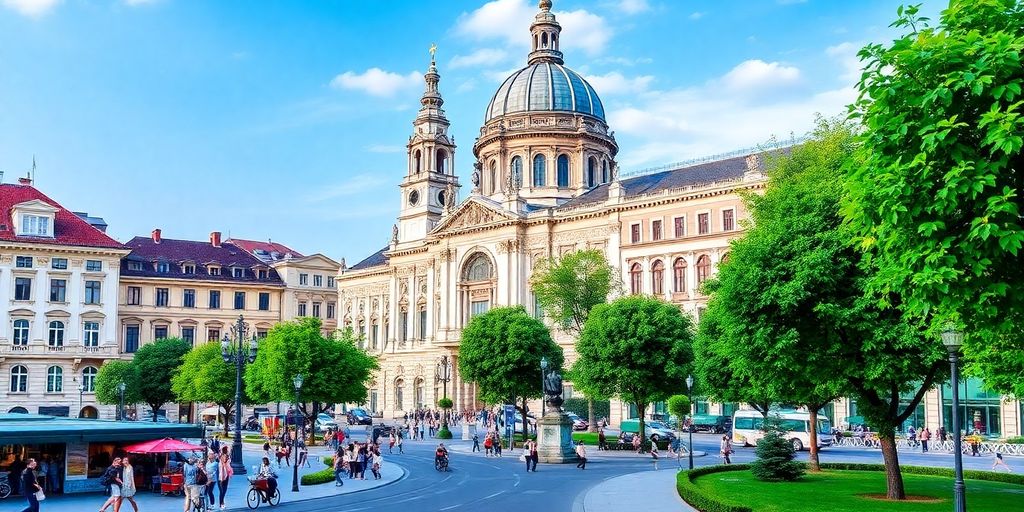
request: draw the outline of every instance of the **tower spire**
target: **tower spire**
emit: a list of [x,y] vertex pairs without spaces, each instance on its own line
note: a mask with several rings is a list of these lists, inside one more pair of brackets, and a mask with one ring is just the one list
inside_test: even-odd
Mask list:
[[436,114],[443,118],[445,114],[440,109],[443,104],[443,99],[440,94],[438,87],[440,76],[436,67],[435,54],[437,50],[437,45],[432,43],[429,50],[431,60],[427,71],[424,76],[425,84],[425,89],[421,99],[421,107],[420,111],[421,115],[432,109],[437,109]]
[[563,54],[559,50],[559,39],[561,27],[552,11],[552,0],[540,0],[539,5],[540,10],[530,27],[532,42],[532,50],[528,57],[528,65],[543,62],[549,62],[563,65]]

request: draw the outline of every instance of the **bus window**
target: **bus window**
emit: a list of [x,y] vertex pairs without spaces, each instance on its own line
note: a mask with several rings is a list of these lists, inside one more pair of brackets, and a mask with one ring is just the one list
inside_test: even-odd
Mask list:
[[734,428],[744,430],[753,430],[754,418],[736,418]]
[[780,426],[781,430],[788,432],[807,432],[807,422],[803,420],[790,419],[786,419],[781,421]]

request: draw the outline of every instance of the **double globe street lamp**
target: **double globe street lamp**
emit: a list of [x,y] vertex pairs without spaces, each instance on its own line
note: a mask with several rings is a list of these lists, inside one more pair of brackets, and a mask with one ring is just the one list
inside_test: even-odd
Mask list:
[[302,374],[298,374],[293,377],[293,383],[295,391],[295,404],[293,410],[292,416],[295,427],[295,433],[292,444],[292,449],[294,453],[292,492],[299,492],[298,468],[299,464],[298,449],[298,442],[300,434],[299,423],[300,412],[299,411],[300,396],[299,395],[304,379]]
[[955,472],[954,491],[954,512],[966,512],[965,487],[963,476],[961,432],[961,420],[959,410],[959,395],[958,391],[959,371],[959,358],[963,335],[954,326],[948,325],[941,334],[942,341],[947,350],[951,367],[952,417],[952,426],[954,446],[954,468]]
[[[452,360],[446,355],[440,357],[435,370],[435,380],[443,384],[443,398],[447,400],[447,384],[452,380]],[[449,409],[445,408],[442,426],[443,430],[448,430],[449,426]]]
[[242,456],[241,416],[242,412],[242,377],[246,362],[251,363],[255,361],[257,352],[257,338],[255,332],[246,348],[246,335],[248,328],[244,322],[244,318],[240,315],[237,321],[230,329],[230,336],[226,332],[221,342],[222,357],[225,363],[236,364],[236,387],[234,411],[235,415],[234,437],[231,450],[231,467],[235,474],[245,475],[246,471]]

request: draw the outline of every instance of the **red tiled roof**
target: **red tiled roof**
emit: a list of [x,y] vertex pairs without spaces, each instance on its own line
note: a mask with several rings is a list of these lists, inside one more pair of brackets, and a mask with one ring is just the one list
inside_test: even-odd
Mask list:
[[282,244],[269,241],[265,242],[232,238],[224,242],[232,244],[242,249],[251,254],[256,254],[255,251],[260,250],[265,251],[268,255],[275,252],[280,254],[279,259],[283,259],[286,254],[291,253],[293,258],[299,258],[304,257],[302,254]]
[[[97,229],[75,214],[30,185],[14,184],[0,184],[0,240],[16,242],[118,249],[127,249],[124,245]],[[55,236],[51,238],[45,237],[21,236],[16,235],[12,210],[15,205],[34,200],[39,200],[57,208],[53,227]]]

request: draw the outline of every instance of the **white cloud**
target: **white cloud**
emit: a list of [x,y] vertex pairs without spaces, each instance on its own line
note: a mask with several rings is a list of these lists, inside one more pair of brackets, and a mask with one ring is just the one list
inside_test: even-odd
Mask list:
[[851,83],[857,81],[861,74],[861,69],[862,65],[857,53],[863,45],[850,42],[844,42],[837,45],[828,47],[824,53],[838,63],[843,69],[840,79]]
[[470,67],[485,65],[494,65],[505,61],[508,56],[507,52],[500,49],[486,48],[482,48],[468,55],[458,55],[452,58],[449,65],[451,69]]
[[470,79],[459,84],[456,89],[456,93],[463,93],[471,91],[476,88],[476,80]]
[[[476,40],[500,40],[509,45],[521,48],[530,48],[530,37],[528,29],[538,11],[535,3],[524,0],[492,0],[474,11],[462,14],[458,19],[454,30],[459,35],[468,36]],[[579,48],[591,56],[604,51],[614,31],[602,17],[583,9],[571,11],[553,11],[563,28],[559,49],[563,51]]]
[[613,31],[602,17],[581,9],[573,11],[556,14],[563,29],[560,41],[560,47],[562,51],[573,48],[580,48],[589,55],[596,55],[602,52],[613,35]]
[[366,150],[373,153],[399,153],[404,152],[406,148],[399,145],[394,145],[377,144],[366,147]]
[[320,187],[316,193],[309,196],[306,199],[311,202],[320,202],[345,197],[357,196],[380,188],[391,183],[384,173],[363,173],[355,176],[346,180],[342,183]]
[[800,71],[797,67],[783,65],[777,62],[768,63],[758,59],[743,61],[727,73],[720,81],[726,87],[736,90],[746,90],[772,88],[791,85],[799,81],[800,77]]
[[62,0],[0,0],[3,6],[13,10],[25,16],[36,18],[40,17],[46,14],[56,6]]
[[691,20],[696,21],[704,17],[706,13],[702,12],[693,12],[687,17]]
[[416,71],[403,75],[386,71],[374,67],[360,74],[348,71],[338,75],[332,79],[330,83],[332,87],[340,89],[358,90],[370,95],[381,97],[391,97],[400,91],[412,89],[422,84],[422,76]]
[[639,93],[647,90],[654,77],[650,75],[646,75],[629,78],[626,77],[619,72],[615,71],[602,75],[589,75],[584,78],[595,88],[599,95],[606,96],[629,93]]
[[619,4],[619,9],[628,14],[635,14],[649,10],[650,6],[646,0],[622,0]]

